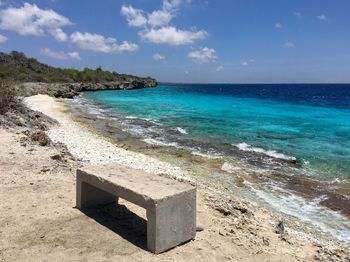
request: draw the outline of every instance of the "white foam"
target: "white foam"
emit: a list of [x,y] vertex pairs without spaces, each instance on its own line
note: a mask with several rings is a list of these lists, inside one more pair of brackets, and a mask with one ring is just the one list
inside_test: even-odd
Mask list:
[[127,116],[124,118],[129,119],[137,119],[137,117],[133,116]]
[[259,197],[264,200],[277,210],[288,215],[294,216],[302,221],[309,223],[316,226],[322,230],[322,231],[330,234],[337,239],[346,243],[350,244],[350,221],[344,216],[338,212],[333,211],[325,207],[319,205],[321,201],[327,199],[326,195],[313,199],[312,201],[308,202],[303,198],[277,187],[273,188],[278,192],[267,192],[254,188],[250,182],[245,184]]
[[200,156],[203,157],[210,159],[217,159],[222,158],[222,156],[214,153],[202,153],[198,151],[191,151],[191,154],[194,155]]
[[229,173],[235,173],[233,172],[237,171],[242,169],[240,167],[236,167],[229,163],[228,162],[224,162],[224,163],[221,168],[221,170],[222,170]]
[[158,140],[151,138],[145,138],[147,139],[143,139],[143,141],[149,144],[157,145],[162,146],[170,146],[174,147],[179,148],[179,145],[175,142],[166,142]]
[[176,130],[182,134],[188,134],[186,130],[180,127],[176,127]]
[[142,136],[146,134],[147,132],[147,130],[141,127],[137,126],[131,126],[133,127],[129,127],[125,129],[122,130],[128,132],[132,134]]
[[296,158],[291,156],[286,155],[282,153],[277,152],[273,150],[266,150],[262,148],[256,147],[254,147],[248,144],[243,142],[244,143],[234,144],[232,145],[243,151],[254,152],[263,154],[273,158],[288,160],[296,160]]

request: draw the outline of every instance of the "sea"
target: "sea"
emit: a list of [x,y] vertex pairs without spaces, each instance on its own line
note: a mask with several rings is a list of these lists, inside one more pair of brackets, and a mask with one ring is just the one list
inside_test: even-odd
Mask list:
[[158,87],[142,89],[86,92],[71,101],[71,111],[73,115],[113,140],[119,146],[151,155],[180,166],[192,177],[201,182],[224,192],[241,194],[266,207],[303,222],[346,244],[350,244],[350,84],[162,84]]

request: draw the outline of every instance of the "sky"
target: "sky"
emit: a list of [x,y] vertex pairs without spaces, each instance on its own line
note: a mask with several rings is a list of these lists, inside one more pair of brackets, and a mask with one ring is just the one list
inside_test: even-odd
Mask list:
[[162,82],[239,83],[350,83],[350,0],[121,0],[38,0],[32,1],[0,0],[0,50],[4,52],[20,51],[45,63],[55,66],[82,69],[86,67],[95,68],[101,66],[103,69],[142,76],[151,76]]

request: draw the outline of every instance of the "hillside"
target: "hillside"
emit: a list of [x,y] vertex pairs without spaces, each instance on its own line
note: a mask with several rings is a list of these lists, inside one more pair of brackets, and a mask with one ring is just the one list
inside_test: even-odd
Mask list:
[[103,70],[101,68],[93,69],[86,68],[81,71],[69,68],[60,68],[54,67],[41,63],[35,59],[26,57],[24,53],[13,51],[9,54],[0,52],[0,78],[3,80],[15,80],[19,82],[34,82],[57,83],[108,83],[112,82],[117,83],[134,83],[133,86],[138,87],[147,87],[156,86],[157,84],[156,80],[149,77],[145,78]]

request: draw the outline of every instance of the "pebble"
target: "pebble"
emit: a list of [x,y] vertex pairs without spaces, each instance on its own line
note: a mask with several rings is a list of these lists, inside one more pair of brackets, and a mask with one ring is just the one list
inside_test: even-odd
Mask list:
[[196,231],[199,232],[203,231],[204,229],[205,228],[201,225],[197,225],[196,227]]

